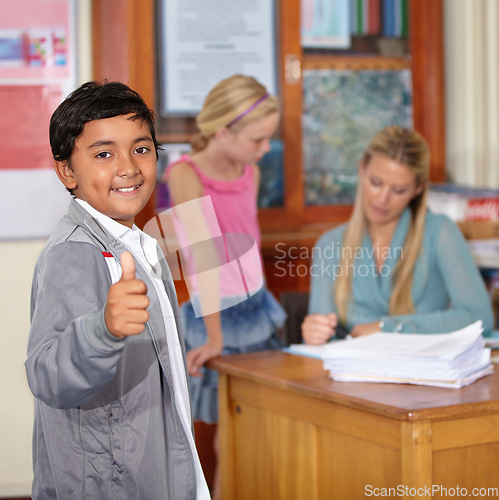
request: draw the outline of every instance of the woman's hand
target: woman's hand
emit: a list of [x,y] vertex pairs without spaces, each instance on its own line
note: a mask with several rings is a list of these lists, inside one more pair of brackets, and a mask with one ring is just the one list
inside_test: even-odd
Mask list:
[[334,312],[329,314],[312,314],[306,316],[301,326],[302,336],[306,344],[315,345],[321,345],[325,343],[334,335],[336,327],[338,323],[337,315]]
[[187,354],[187,365],[188,373],[193,376],[199,377],[203,376],[200,370],[202,366],[210,360],[215,358],[221,355],[223,348],[223,343],[215,341],[208,340],[205,344],[197,348],[190,350]]
[[379,324],[377,321],[372,323],[362,324],[355,325],[350,332],[351,337],[356,337],[370,335],[376,333],[380,331]]

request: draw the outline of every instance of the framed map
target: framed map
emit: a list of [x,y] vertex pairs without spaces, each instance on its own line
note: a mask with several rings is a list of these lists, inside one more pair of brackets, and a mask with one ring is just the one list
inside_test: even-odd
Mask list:
[[371,138],[376,132],[389,125],[413,126],[411,71],[407,69],[399,70],[369,70],[319,69],[304,71],[303,77],[304,99],[304,107],[302,119],[305,186],[306,205],[338,205],[353,204],[357,182],[357,170],[360,159]]
[[284,207],[284,143],[280,140],[270,140],[271,149],[261,160],[259,164],[261,175],[260,187],[258,199],[258,204],[259,208],[263,208]]

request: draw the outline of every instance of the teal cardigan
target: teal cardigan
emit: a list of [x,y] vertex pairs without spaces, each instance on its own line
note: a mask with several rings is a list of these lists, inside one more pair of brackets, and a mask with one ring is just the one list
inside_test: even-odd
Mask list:
[[[365,236],[362,246],[352,251],[355,258],[351,268],[353,275],[352,287],[353,297],[348,310],[347,328],[351,329],[354,325],[382,321],[382,330],[387,332],[416,333],[446,333],[463,327],[477,320],[482,320],[485,334],[493,330],[493,316],[490,298],[482,278],[458,226],[444,215],[427,212],[422,251],[416,263],[412,291],[415,313],[402,316],[389,316],[388,309],[389,300],[392,290],[392,278],[394,267],[403,254],[403,245],[410,222],[410,209],[405,209],[394,233],[390,249],[386,251],[384,264],[378,272],[369,235]],[[311,269],[311,289],[309,305],[309,313],[325,314],[337,311],[334,299],[334,278],[341,273],[342,241],[346,225],[342,225],[322,235],[313,249]]]

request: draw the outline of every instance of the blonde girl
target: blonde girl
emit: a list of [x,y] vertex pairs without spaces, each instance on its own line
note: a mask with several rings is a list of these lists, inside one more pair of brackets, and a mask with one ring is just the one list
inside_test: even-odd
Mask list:
[[[237,353],[273,349],[282,346],[276,334],[285,319],[284,311],[270,292],[257,280],[262,274],[262,261],[259,251],[261,238],[257,215],[257,196],[260,179],[258,163],[270,149],[270,139],[278,127],[279,117],[279,100],[254,78],[243,75],[234,75],[220,82],[210,91],[196,120],[198,133],[192,140],[192,152],[167,167],[166,179],[173,202],[177,209],[183,204],[209,196],[216,216],[217,228],[223,236],[232,233],[249,235],[254,240],[257,251],[256,263],[252,270],[244,269],[245,284],[249,298],[241,295],[240,283],[236,284],[237,278],[221,270],[219,275],[203,285],[201,273],[193,273],[189,278],[190,299],[181,309],[186,341],[192,404],[195,419],[214,424],[218,420],[217,391],[218,380],[216,372],[205,368],[205,363],[216,356]],[[207,220],[200,228],[199,219],[209,219],[205,212],[184,222],[194,241],[201,233],[213,236],[213,223]],[[199,316],[195,314],[199,302],[203,311],[203,298],[206,294],[212,302],[216,299],[220,300],[219,312]],[[218,474],[216,470],[213,497],[218,497]],[[202,268],[194,255],[194,268]]]

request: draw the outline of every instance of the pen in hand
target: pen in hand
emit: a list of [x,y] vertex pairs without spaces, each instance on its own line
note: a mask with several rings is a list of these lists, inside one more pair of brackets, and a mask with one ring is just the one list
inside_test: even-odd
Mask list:
[[335,328],[335,333],[333,337],[331,338],[336,339],[343,339],[347,338],[348,335],[349,337],[349,331],[340,323],[338,323]]

